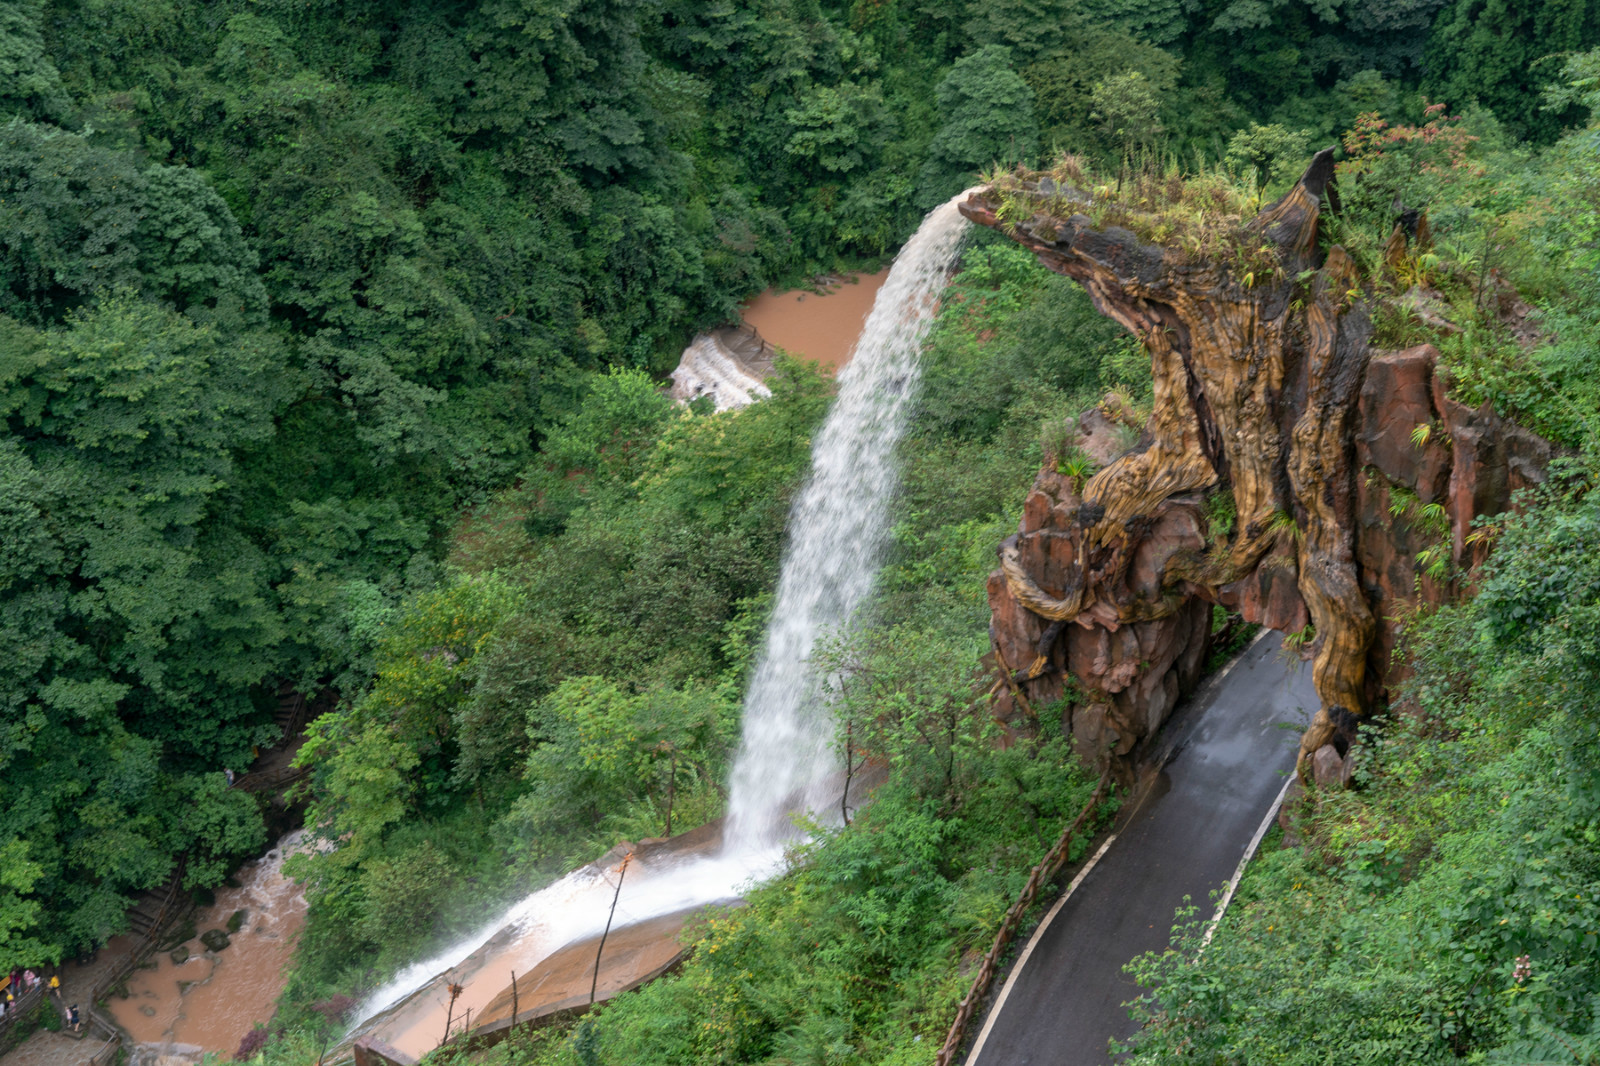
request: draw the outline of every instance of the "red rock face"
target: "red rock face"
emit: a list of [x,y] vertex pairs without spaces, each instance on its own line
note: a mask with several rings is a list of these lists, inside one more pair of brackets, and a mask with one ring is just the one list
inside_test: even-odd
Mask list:
[[1245,621],[1288,633],[1302,632],[1310,622],[1310,614],[1296,584],[1298,566],[1292,544],[1284,541],[1277,544],[1248,576],[1218,588],[1216,595],[1217,602],[1239,612]]
[[[1367,674],[1372,706],[1379,705],[1404,674],[1405,664],[1391,661],[1401,619],[1418,604],[1440,604],[1459,592],[1465,574],[1487,554],[1487,544],[1467,543],[1476,517],[1509,511],[1517,490],[1542,483],[1552,454],[1548,443],[1497,415],[1487,405],[1474,409],[1452,398],[1435,349],[1427,345],[1399,352],[1374,352],[1368,361],[1350,434],[1356,475],[1352,534],[1360,584],[1378,622]],[[1163,501],[1145,523],[1121,584],[1064,625],[1041,647],[1052,624],[1018,603],[1000,569],[990,576],[991,635],[1001,661],[1019,676],[1016,684],[1035,710],[1070,695],[1063,722],[1080,754],[1092,761],[1106,754],[1123,761],[1159,729],[1179,701],[1197,683],[1209,641],[1213,602],[1238,610],[1247,620],[1285,632],[1302,632],[1310,616],[1299,592],[1295,548],[1286,537],[1245,576],[1214,589],[1188,581],[1163,588],[1163,576],[1207,549],[1207,533],[1200,497],[1180,494]],[[1050,597],[1061,599],[1083,582],[1077,559],[1084,558],[1079,498],[1070,479],[1050,469],[1039,473],[1012,545],[1026,574]],[[1418,555],[1443,543],[1458,576],[1442,584],[1419,572]],[[1173,613],[1150,620],[1120,620],[1111,603],[1153,603],[1177,600]],[[1090,413],[1081,420],[1079,447],[1105,449],[1103,418]],[[1031,728],[1008,688],[1001,694],[995,713],[1013,729]],[[1428,523],[1420,508],[1441,503],[1449,524]]]
[[[1115,599],[1120,602],[1159,603],[1175,595],[1179,600],[1175,613],[1151,620],[1120,621],[1111,603],[1101,599],[1057,629],[1058,634],[1041,648],[1051,624],[1016,601],[1002,571],[992,573],[988,582],[992,638],[1001,663],[1022,674],[1043,657],[1035,678],[1017,682],[1035,711],[1065,696],[1071,685],[1071,701],[1062,720],[1081,756],[1092,763],[1103,755],[1128,756],[1144,738],[1152,735],[1199,680],[1211,628],[1211,602],[1191,592],[1162,588],[1162,576],[1175,556],[1204,549],[1204,524],[1199,496],[1179,496],[1163,502],[1134,549]],[[1020,532],[1006,544],[1016,548],[1019,562],[1038,586],[1051,597],[1063,598],[1075,581],[1085,532],[1077,517],[1081,502],[1068,479],[1052,470],[1041,471],[1025,504]],[[1006,689],[994,712],[1013,729],[1030,729],[1024,710]]]

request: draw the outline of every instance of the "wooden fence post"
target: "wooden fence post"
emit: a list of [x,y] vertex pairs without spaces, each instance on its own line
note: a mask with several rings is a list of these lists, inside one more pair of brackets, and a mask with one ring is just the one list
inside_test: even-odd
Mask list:
[[936,1057],[936,1066],[951,1066],[964,1038],[966,1029],[983,997],[987,994],[998,968],[999,959],[1009,944],[1041,888],[1050,881],[1065,863],[1071,843],[1102,800],[1110,781],[1109,762],[1095,790],[1076,818],[1062,833],[1056,843],[1033,869],[1021,893],[1005,916],[990,948],[979,967],[971,987],[958,1008],[956,1016]]

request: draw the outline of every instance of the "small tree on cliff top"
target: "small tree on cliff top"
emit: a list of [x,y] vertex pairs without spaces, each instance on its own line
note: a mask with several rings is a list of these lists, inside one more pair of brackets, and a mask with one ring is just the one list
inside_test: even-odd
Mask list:
[[1235,133],[1228,143],[1226,155],[1228,163],[1243,170],[1247,169],[1254,174],[1256,185],[1263,189],[1271,181],[1293,176],[1309,151],[1309,137],[1305,131],[1292,131],[1279,124],[1262,125],[1253,123],[1249,128]]
[[1001,45],[989,45],[956,62],[937,88],[938,107],[945,122],[933,141],[921,175],[919,200],[925,208],[938,204],[970,183],[978,169],[997,163],[1008,165],[1033,161],[1039,149],[1033,90],[1011,68],[1011,50]]
[[1166,131],[1158,118],[1159,103],[1147,76],[1137,69],[1096,82],[1091,94],[1091,116],[1109,145],[1119,149],[1122,165],[1128,167],[1136,153],[1149,151]]

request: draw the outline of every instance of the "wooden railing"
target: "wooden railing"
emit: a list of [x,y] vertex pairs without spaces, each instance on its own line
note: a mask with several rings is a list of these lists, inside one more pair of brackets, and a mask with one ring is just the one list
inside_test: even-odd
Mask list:
[[91,1058],[89,1066],[110,1066],[115,1061],[122,1042],[121,1033],[113,1032],[112,1036],[104,1041],[103,1045]]
[[961,1002],[943,1044],[936,1055],[936,1066],[952,1066],[960,1050],[968,1025],[989,990],[998,971],[1002,957],[1040,891],[1065,865],[1073,842],[1091,819],[1095,810],[1105,798],[1111,779],[1109,767],[1103,772],[1096,788],[1075,819],[1061,834],[1056,843],[1031,873],[1022,891],[1005,916],[988,952],[983,958],[967,994]]
[[127,978],[155,949],[162,934],[175,915],[180,896],[184,866],[181,862],[179,868],[165,888],[160,905],[152,922],[142,941],[126,954],[118,964],[111,968],[93,985],[89,998],[91,1005],[104,999],[110,991]]
[[233,787],[253,792],[277,792],[307,775],[309,769],[290,766],[285,766],[272,770],[246,774],[235,779]]
[[47,993],[45,986],[42,982],[33,988],[16,995],[12,1003],[8,1004],[4,1015],[0,1017],[0,1041],[22,1019],[30,1014],[38,1005]]
[[82,1017],[87,1036],[100,1040],[102,1044],[91,1059],[90,1066],[109,1066],[115,1059],[123,1041],[123,1034],[114,1021],[99,1010],[98,1006],[117,986],[128,978],[156,949],[162,936],[179,911],[185,862],[180,860],[179,867],[165,888],[154,918],[142,940],[92,986]]

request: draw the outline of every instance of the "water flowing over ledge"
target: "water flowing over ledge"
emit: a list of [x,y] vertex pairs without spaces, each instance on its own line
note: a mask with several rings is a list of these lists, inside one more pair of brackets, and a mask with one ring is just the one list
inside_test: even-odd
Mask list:
[[903,433],[920,374],[920,350],[968,225],[955,208],[964,195],[932,211],[898,257],[876,299],[847,367],[839,374],[839,393],[813,446],[812,472],[790,515],[789,536],[771,621],[745,703],[742,741],[731,779],[726,850],[736,852],[766,848],[790,833],[790,812],[822,808],[828,797],[818,794],[836,767],[832,721],[818,696],[818,680],[808,663],[820,637],[846,629],[872,588],[889,526],[889,503],[899,480],[894,450]]
[[[773,614],[745,703],[742,741],[731,778],[729,811],[718,844],[714,826],[645,850],[625,874],[612,930],[736,899],[747,886],[781,873],[785,845],[796,835],[792,815],[832,810],[838,775],[833,726],[809,661],[821,638],[846,631],[871,592],[889,527],[889,503],[898,483],[895,456],[918,384],[920,351],[969,223],[956,210],[965,193],[931,212],[897,258],[839,380],[839,392],[813,445],[813,469],[790,514],[789,534]],[[524,975],[557,950],[602,931],[619,874],[614,855],[590,865],[523,899],[472,937],[405,971],[363,1003],[348,1037],[377,1037],[406,1056],[420,1057],[437,1044],[447,1027],[446,984],[465,986],[453,1007],[454,1018],[472,1010],[475,1028],[503,1019],[511,971]],[[519,1018],[538,1009],[537,993],[529,989],[520,1001]]]

